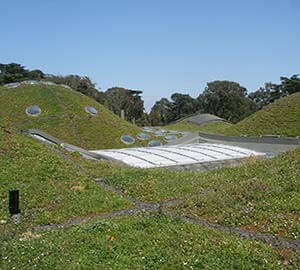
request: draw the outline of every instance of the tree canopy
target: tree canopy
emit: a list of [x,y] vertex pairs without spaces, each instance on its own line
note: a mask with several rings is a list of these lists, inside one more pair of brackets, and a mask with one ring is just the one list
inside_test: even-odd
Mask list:
[[42,71],[38,70],[34,70],[30,71],[23,66],[19,64],[15,63],[11,63],[9,64],[0,64],[0,85],[6,84],[9,83],[18,82],[28,80],[39,80],[44,78],[44,74]]
[[143,115],[144,111],[144,102],[141,97],[142,91],[138,90],[132,90],[119,87],[108,88],[105,94],[105,103],[108,108],[116,114],[120,116],[121,114],[121,110],[124,110],[126,119],[129,120],[136,120],[140,119]]
[[286,77],[280,77],[281,84],[276,84],[269,82],[270,83],[265,83],[264,87],[259,88],[258,90],[249,94],[249,98],[253,100],[257,105],[259,109],[267,105],[284,96],[285,96],[298,92],[300,92],[300,80],[299,75],[292,75],[290,78]]
[[204,112],[213,114],[220,117],[225,119],[234,123],[239,121],[251,113],[255,110],[255,104],[252,100],[247,97],[247,89],[236,82],[223,80],[225,81],[215,81],[207,83],[207,85],[203,93],[198,97],[198,101],[200,106]]
[[179,119],[183,117],[191,114],[195,112],[198,108],[197,104],[197,100],[196,100],[187,94],[175,93],[171,95],[171,101],[165,98],[163,98],[155,103],[153,107],[151,108],[150,117],[152,124],[155,125],[165,124]]

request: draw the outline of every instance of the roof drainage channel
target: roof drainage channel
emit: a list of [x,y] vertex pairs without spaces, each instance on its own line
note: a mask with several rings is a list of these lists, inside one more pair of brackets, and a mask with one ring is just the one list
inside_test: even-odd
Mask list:
[[45,138],[44,137],[37,134],[30,134],[30,136],[44,143],[52,144],[50,145],[57,144],[52,141]]
[[84,156],[95,159],[99,160],[103,159],[115,161],[120,162],[118,159],[114,159],[100,154],[88,151],[84,149],[64,142],[44,132],[37,129],[30,129],[26,131],[24,131],[24,132],[32,137],[41,141],[45,143],[58,145],[71,152],[78,152]]

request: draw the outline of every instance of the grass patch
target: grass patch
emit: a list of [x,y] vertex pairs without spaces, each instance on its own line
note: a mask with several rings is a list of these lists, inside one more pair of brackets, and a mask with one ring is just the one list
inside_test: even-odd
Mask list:
[[[0,106],[5,109],[0,111],[0,117],[7,126],[16,127],[20,130],[33,129],[39,129],[66,142],[88,149],[122,148],[129,147],[120,141],[121,135],[127,134],[135,137],[142,130],[134,125],[121,119],[96,101],[76,91],[59,86],[52,86],[39,84],[37,85],[23,85],[17,88],[11,89],[0,87]],[[36,117],[30,117],[25,112],[26,108],[31,105],[38,105],[42,111],[40,116]],[[86,106],[92,106],[98,111],[98,115],[92,116],[85,111]],[[140,141],[136,139],[136,143],[130,146],[139,146],[146,145],[148,141]]]
[[230,123],[226,122],[212,122],[201,125],[198,125],[191,123],[188,122],[188,118],[184,120],[176,123],[165,126],[164,125],[164,129],[171,130],[182,131],[195,132],[214,133],[216,134],[223,133],[223,131],[232,126],[234,126]]
[[219,134],[235,136],[245,135],[254,136],[275,134],[289,137],[300,136],[300,93],[296,93],[286,97],[284,97],[258,111],[236,124],[232,124],[225,122],[214,122],[199,126],[194,124],[188,123],[188,118],[174,124],[168,125],[164,127],[165,129],[181,131],[199,132]]
[[67,229],[38,234],[27,233],[15,239],[1,245],[2,269],[54,269],[284,269],[295,269],[300,263],[299,257],[293,253],[274,250],[264,244],[227,235],[221,232],[215,231],[162,216],[146,214],[87,223]]
[[[178,213],[184,215],[203,218],[215,223],[230,226],[237,226],[249,230],[272,233],[271,234],[294,239],[300,239],[300,183],[299,179],[300,171],[300,149],[271,160],[250,162],[246,165],[240,168],[236,168],[231,171],[223,171],[223,179],[217,181],[215,187],[210,190],[207,194],[203,195],[199,194],[185,200],[173,208]],[[216,172],[214,176],[218,177],[221,173]]]
[[102,189],[90,179],[44,145],[37,142],[33,139],[22,135],[9,134],[0,127],[0,198],[2,207],[0,209],[0,233],[10,229],[10,221],[8,209],[8,190],[13,189],[20,189],[20,206],[22,213],[22,221],[19,229],[30,226],[54,223],[58,223],[70,218],[81,216],[92,215],[96,213],[108,212],[125,208],[131,204],[126,200]]
[[158,169],[145,170],[116,166],[110,163],[87,161],[80,161],[89,172],[96,177],[103,177],[108,184],[113,185],[129,195],[145,202],[158,202],[187,196],[191,196],[175,208],[176,212],[196,217],[206,218],[211,221],[225,225],[243,227],[295,239],[300,239],[300,183],[299,179],[300,171],[300,148],[272,159],[262,160],[257,160],[253,158],[246,159],[243,165],[235,168],[224,168],[207,172],[183,172]]
[[253,136],[271,134],[275,134],[283,136],[300,136],[300,93],[296,93],[286,97],[282,98],[267,106],[238,123],[230,128],[223,130],[225,131],[220,132],[225,135],[238,135],[245,134]]

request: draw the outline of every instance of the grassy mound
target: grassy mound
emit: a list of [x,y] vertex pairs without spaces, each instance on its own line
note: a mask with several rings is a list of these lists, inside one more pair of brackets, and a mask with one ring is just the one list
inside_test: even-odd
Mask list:
[[52,151],[46,146],[29,137],[22,135],[16,135],[8,129],[0,128],[0,199],[1,203],[0,214],[0,236],[5,230],[9,230],[10,222],[8,207],[8,190],[15,189],[19,189],[20,193],[20,206],[22,213],[22,222],[19,229],[33,225],[54,223],[61,222],[67,219],[79,216],[85,216],[96,213],[106,212],[113,209],[117,209],[128,207],[129,203],[125,200],[113,194],[102,189],[84,174],[65,161],[56,153]]
[[245,134],[254,136],[256,135],[277,134],[283,136],[300,136],[300,93],[296,93],[286,97],[282,98],[267,106],[238,123],[227,129],[223,130],[222,134],[229,135],[238,135]]
[[176,123],[165,126],[164,129],[169,130],[183,131],[194,132],[214,133],[223,133],[226,129],[232,127],[230,126],[234,126],[230,123],[226,122],[210,122],[202,125],[192,124],[194,123],[189,123],[187,119],[182,120]]
[[[121,119],[92,99],[76,91],[55,85],[46,85],[39,84],[35,85],[22,85],[16,88],[8,89],[0,86],[0,107],[1,105],[0,117],[7,126],[12,126],[16,127],[20,130],[33,129],[39,129],[66,142],[88,149],[95,149],[116,148],[127,147],[120,140],[121,135],[128,134],[134,136],[140,132],[139,128]],[[42,111],[40,115],[36,117],[28,116],[25,112],[26,108],[31,105],[36,105],[40,107]],[[98,112],[96,116],[91,115],[85,111],[85,106],[93,106]],[[142,145],[141,141],[136,140],[136,145]]]
[[294,94],[280,99],[258,111],[236,124],[232,124],[224,122],[211,122],[200,126],[187,122],[189,119],[185,119],[174,124],[168,125],[164,127],[165,129],[182,131],[199,132],[229,135],[247,135],[251,136],[268,135],[274,134],[284,136],[300,136],[300,93],[296,93]]

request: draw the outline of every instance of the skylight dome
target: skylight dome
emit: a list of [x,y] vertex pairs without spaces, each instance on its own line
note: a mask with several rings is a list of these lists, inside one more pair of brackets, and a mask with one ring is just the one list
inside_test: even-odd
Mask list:
[[164,135],[164,131],[162,130],[158,130],[153,133],[157,136],[163,136]]
[[96,115],[98,112],[94,107],[90,106],[86,106],[85,108],[86,112],[87,112],[92,115]]
[[146,140],[150,138],[150,135],[149,135],[145,133],[139,133],[137,136],[138,139],[142,140]]
[[176,136],[172,134],[173,135],[168,135],[163,138],[167,141],[169,141],[177,139],[177,136]]
[[32,106],[28,106],[25,111],[27,115],[32,116],[39,116],[41,114],[41,110],[39,106],[35,105],[30,105]]
[[121,137],[121,141],[125,144],[132,144],[136,141],[135,140],[132,136],[128,135],[122,135]]
[[162,146],[162,143],[158,140],[151,140],[148,144],[149,148],[150,147]]

